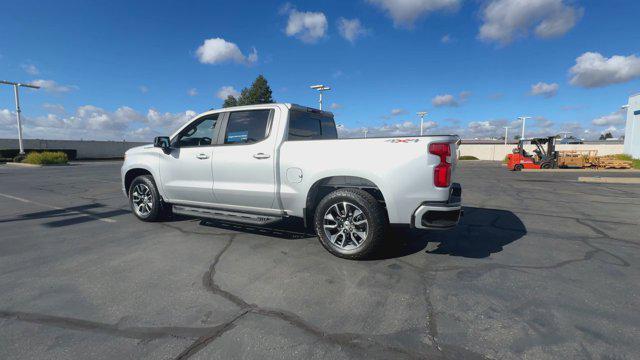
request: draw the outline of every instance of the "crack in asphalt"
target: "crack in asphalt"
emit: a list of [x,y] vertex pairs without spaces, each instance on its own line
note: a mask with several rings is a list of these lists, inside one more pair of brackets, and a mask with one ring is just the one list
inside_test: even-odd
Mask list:
[[112,324],[67,317],[55,316],[36,313],[18,311],[0,310],[0,318],[8,319],[72,330],[83,331],[88,331],[105,334],[118,337],[148,341],[166,337],[185,338],[198,338],[210,336],[231,325],[239,318],[245,314],[243,313],[237,315],[230,321],[211,327],[182,327],[176,326],[154,327],[123,327],[119,323]]
[[[329,333],[305,320],[295,313],[282,309],[261,307],[255,304],[251,304],[239,296],[221,288],[215,281],[217,267],[223,257],[235,240],[235,234],[231,234],[226,244],[215,256],[207,271],[203,274],[203,286],[210,292],[226,299],[239,307],[242,311],[240,318],[249,313],[281,320],[315,337],[319,341],[338,346],[344,349],[354,351],[353,355],[361,355],[365,351],[370,357],[381,358],[396,358],[401,357],[410,359],[441,358],[447,358],[446,350],[437,344],[437,330],[432,304],[429,313],[428,335],[434,344],[434,351],[422,352],[408,349],[381,342],[385,336],[381,335],[374,336],[355,333]],[[195,354],[216,338],[203,342],[196,342],[194,347],[187,350],[176,359],[184,360]],[[462,348],[447,346],[457,353],[462,353],[466,356],[481,359],[486,357]]]

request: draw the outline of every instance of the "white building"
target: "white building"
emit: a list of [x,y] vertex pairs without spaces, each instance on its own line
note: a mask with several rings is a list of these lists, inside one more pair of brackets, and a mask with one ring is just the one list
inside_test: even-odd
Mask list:
[[640,158],[640,94],[630,96],[627,109],[627,117],[625,130],[624,153],[631,155],[635,158]]

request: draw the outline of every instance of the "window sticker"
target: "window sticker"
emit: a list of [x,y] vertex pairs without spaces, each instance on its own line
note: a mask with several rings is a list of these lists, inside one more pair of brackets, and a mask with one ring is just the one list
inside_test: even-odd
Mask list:
[[246,142],[248,138],[248,131],[241,131],[237,132],[232,132],[227,134],[227,138],[226,142],[229,143],[235,143]]

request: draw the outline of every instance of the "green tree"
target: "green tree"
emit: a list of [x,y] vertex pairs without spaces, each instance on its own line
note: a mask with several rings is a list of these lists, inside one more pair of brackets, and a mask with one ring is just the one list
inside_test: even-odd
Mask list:
[[234,106],[236,106],[271,103],[275,102],[272,96],[272,91],[265,77],[261,75],[259,75],[249,88],[244,87],[238,99],[231,95],[229,95],[223,104],[223,108]]
[[611,132],[608,132],[604,134],[601,134],[599,140],[605,140],[613,138],[613,134],[612,136]]
[[225,100],[222,106],[224,108],[236,106],[238,105],[238,100],[232,95],[228,95],[228,96]]

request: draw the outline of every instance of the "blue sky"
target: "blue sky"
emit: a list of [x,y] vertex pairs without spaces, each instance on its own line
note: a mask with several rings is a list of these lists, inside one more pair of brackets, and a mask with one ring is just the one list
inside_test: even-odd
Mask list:
[[[527,124],[527,135],[543,135],[566,130],[589,139],[608,129],[621,135],[625,121],[619,110],[631,94],[640,92],[640,31],[637,27],[640,1],[503,0],[401,0],[309,1],[180,1],[19,1],[0,4],[3,25],[0,34],[0,77],[15,81],[40,83],[44,89],[36,91],[23,90],[22,102],[26,138],[149,140],[155,135],[165,134],[195,114],[222,105],[218,95],[239,91],[261,73],[270,81],[275,100],[317,106],[317,94],[307,87],[320,82],[334,88],[326,94],[325,106],[333,110],[339,123],[344,125],[343,135],[356,136],[366,126],[372,135],[410,134],[418,131],[416,111],[426,110],[428,133],[458,133],[468,138],[502,136],[504,126],[518,127],[517,115],[533,116]],[[0,90],[0,137],[15,137],[12,89],[3,86]]]

